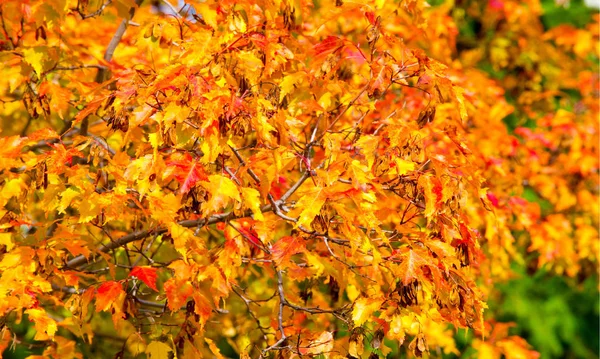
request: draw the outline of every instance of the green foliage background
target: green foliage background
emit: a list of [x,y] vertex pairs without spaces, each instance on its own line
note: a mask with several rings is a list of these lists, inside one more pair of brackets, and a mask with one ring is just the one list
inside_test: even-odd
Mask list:
[[[568,278],[556,275],[544,269],[534,269],[515,265],[514,269],[518,277],[496,287],[499,295],[488,303],[495,313],[497,321],[514,323],[511,334],[518,335],[527,340],[540,354],[540,358],[599,358],[600,348],[600,299],[597,268],[592,276],[579,278]],[[592,21],[592,17],[599,10],[587,7],[582,0],[573,0],[562,6],[553,0],[542,0],[543,12],[541,20],[546,30],[564,24],[569,24],[581,29]],[[478,20],[467,18],[461,22],[459,43],[475,44],[481,37]],[[469,347],[474,335],[460,330],[455,337],[462,353],[461,358],[475,357],[475,351]],[[512,113],[503,120],[511,132],[517,127],[535,127],[535,122]],[[550,204],[532,191],[525,191],[524,196],[528,201],[539,203],[543,213],[552,209]],[[507,74],[507,70],[494,70],[490,63],[484,61],[479,64],[479,68],[485,71],[493,78],[501,79]],[[506,101],[513,104],[517,101],[513,94],[506,92]],[[574,98],[581,98],[579,94],[573,91],[570,95]],[[535,263],[536,258],[531,257],[526,261],[531,264]],[[462,5],[468,6],[465,1]]]

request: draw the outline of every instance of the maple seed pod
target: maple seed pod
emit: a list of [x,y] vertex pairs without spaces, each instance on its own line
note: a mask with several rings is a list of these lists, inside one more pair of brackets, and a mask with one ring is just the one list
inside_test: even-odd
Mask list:
[[39,40],[40,36],[43,40],[47,40],[46,32],[43,26],[37,27],[35,35],[36,41]]
[[465,243],[461,243],[457,246],[456,250],[459,256],[461,267],[466,267],[470,265],[470,257],[469,248],[467,244]]
[[409,345],[409,350],[413,351],[414,355],[417,357],[422,357],[423,353],[427,350],[427,346],[426,341],[423,334],[419,333],[413,340]]
[[363,328],[359,327],[353,329],[349,339],[349,353],[354,355],[361,356],[364,351],[364,332]]
[[418,304],[418,290],[419,286],[418,281],[414,281],[406,285],[400,284],[397,289],[397,292],[400,298],[400,302],[399,302],[401,306],[405,307],[413,305]]
[[372,167],[373,173],[378,177],[382,176],[389,171],[389,164],[386,156],[380,156],[376,157],[375,162]]
[[429,107],[419,113],[419,116],[417,120],[417,124],[419,125],[419,128],[423,128],[427,123],[433,122],[434,118],[435,118],[436,108],[434,107]]
[[326,233],[328,232],[329,222],[326,217],[320,214],[316,216],[315,217],[311,223],[311,225],[312,229],[319,233]]
[[329,292],[331,296],[333,304],[338,302],[340,289],[339,284],[335,278],[331,276],[329,278]]
[[306,288],[302,290],[301,291],[299,295],[300,297],[304,302],[305,306],[306,305],[308,301],[312,296],[312,290],[309,289],[311,288]]
[[384,336],[385,333],[384,333],[383,329],[380,328],[374,333],[373,338],[371,342],[371,346],[375,349],[379,349],[381,346]]

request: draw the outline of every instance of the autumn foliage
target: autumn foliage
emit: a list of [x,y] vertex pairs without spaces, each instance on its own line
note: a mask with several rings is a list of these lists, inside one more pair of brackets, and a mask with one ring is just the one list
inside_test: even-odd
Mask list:
[[[511,324],[497,321],[487,301],[498,296],[495,285],[514,277],[514,263],[580,280],[597,275],[599,185],[598,16],[581,29],[567,24],[549,29],[540,22],[543,11],[539,0],[455,1],[432,6],[422,1],[188,1],[186,5],[135,0],[0,0],[0,121],[0,351],[9,352],[19,345],[40,345],[39,356],[57,358],[112,357],[367,358],[460,355],[454,337],[459,327],[475,333],[471,345],[481,358],[532,358],[540,356],[523,338],[510,334]],[[27,339],[15,334],[15,326],[30,323],[35,337]],[[479,32],[468,36],[460,29],[475,21]]]

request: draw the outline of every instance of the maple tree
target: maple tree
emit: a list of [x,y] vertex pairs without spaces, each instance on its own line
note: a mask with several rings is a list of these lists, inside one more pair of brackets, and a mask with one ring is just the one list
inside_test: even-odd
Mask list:
[[[598,16],[584,29],[565,25],[546,31],[539,19],[542,13],[538,0],[443,3],[433,7],[422,1],[309,2],[203,1],[143,3],[139,0],[0,0],[0,55],[6,65],[1,69],[0,226],[0,352],[25,340],[14,335],[14,326],[28,318],[36,332],[31,340],[45,344],[41,357],[79,358],[89,356],[166,358],[171,357],[372,357],[459,354],[451,327],[466,328],[478,334],[472,345],[482,358],[537,357],[528,343],[488,314],[486,301],[497,296],[493,284],[515,277],[510,265],[516,262],[577,278],[596,275],[598,246],[598,46]],[[488,37],[478,42],[458,30],[475,21]],[[477,67],[487,66],[500,75],[494,77]]]

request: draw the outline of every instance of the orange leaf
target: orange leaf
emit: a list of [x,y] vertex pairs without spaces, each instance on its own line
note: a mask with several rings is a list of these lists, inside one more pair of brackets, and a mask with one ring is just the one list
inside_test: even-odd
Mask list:
[[158,292],[156,284],[157,277],[156,268],[148,267],[134,267],[129,274],[130,277],[136,277],[143,282],[150,288]]
[[85,108],[84,108],[76,115],[74,120],[74,124],[77,124],[88,116],[94,113],[98,110],[105,100],[105,98],[99,98],[88,103]]
[[272,257],[278,267],[285,261],[289,261],[290,257],[295,254],[302,252],[304,249],[305,244],[303,239],[300,237],[287,236],[280,239],[273,245],[271,249]]
[[443,200],[442,186],[439,180],[432,176],[421,176],[419,180],[419,185],[423,188],[426,202],[426,207],[424,212],[424,216],[430,219],[434,214],[436,210],[441,204],[442,198]]
[[194,288],[187,282],[178,280],[174,278],[170,278],[167,282],[164,283],[164,288],[167,299],[167,303],[170,310],[175,311],[179,310],[183,306],[194,291]]
[[121,283],[114,281],[107,281],[102,284],[97,288],[96,295],[96,312],[105,311],[109,309],[118,300],[120,296],[125,294]]
[[194,311],[200,318],[199,322],[202,328],[209,318],[212,312],[212,307],[209,300],[203,295],[199,291],[195,291],[193,295],[194,303]]
[[422,272],[421,267],[425,266],[429,266],[433,267],[432,263],[422,256],[422,254],[418,253],[414,250],[408,250],[408,251],[400,255],[401,263],[398,269],[398,273],[402,274],[398,277],[401,279],[403,285],[407,285],[416,280],[423,279],[418,277],[423,276]]

